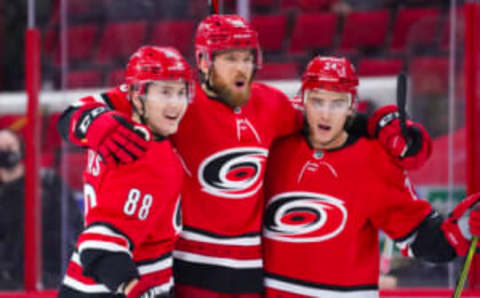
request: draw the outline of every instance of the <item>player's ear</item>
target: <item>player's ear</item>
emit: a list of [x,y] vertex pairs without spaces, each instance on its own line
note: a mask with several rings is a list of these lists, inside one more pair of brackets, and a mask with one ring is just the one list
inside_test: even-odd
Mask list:
[[131,95],[132,104],[133,104],[137,111],[139,111],[143,110],[141,100],[141,98],[138,92],[132,92]]
[[208,72],[209,64],[207,60],[204,56],[200,56],[199,63],[199,68],[203,74],[204,72],[205,76]]
[[349,107],[347,111],[347,117],[353,117],[355,112],[353,107]]

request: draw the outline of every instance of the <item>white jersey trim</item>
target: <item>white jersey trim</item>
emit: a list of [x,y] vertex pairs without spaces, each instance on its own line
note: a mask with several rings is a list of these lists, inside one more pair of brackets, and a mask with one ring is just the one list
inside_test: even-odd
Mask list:
[[111,293],[111,292],[105,285],[101,284],[97,284],[89,285],[79,281],[67,275],[66,275],[63,281],[63,284],[78,291],[86,293]]
[[141,275],[149,274],[150,273],[159,271],[172,267],[173,263],[173,259],[174,258],[170,257],[169,258],[162,260],[160,260],[151,264],[145,265],[140,265],[137,267]]
[[131,257],[132,255],[130,251],[126,248],[123,246],[116,244],[102,241],[88,240],[83,242],[79,246],[79,252],[81,253],[86,249],[96,249],[109,251],[116,252],[122,252],[126,253]]
[[128,244],[128,239],[123,235],[115,232],[112,230],[104,226],[100,226],[97,225],[89,227],[82,232],[82,234],[89,233],[98,234],[107,236],[118,237],[124,239]]
[[76,252],[75,251],[72,255],[71,261],[72,261],[78,265],[82,267],[83,267],[80,260],[79,254]]
[[260,236],[242,237],[220,238],[205,235],[190,231],[183,230],[180,235],[181,238],[188,240],[203,242],[215,244],[220,245],[228,245],[249,246],[253,246],[260,245],[261,241]]
[[379,296],[378,290],[355,290],[346,292],[342,291],[328,290],[314,288],[302,285],[281,281],[271,278],[265,278],[264,283],[265,287],[279,290],[287,292],[311,297],[334,298],[378,298]]
[[240,260],[227,258],[213,257],[200,255],[198,254],[181,251],[175,250],[173,254],[175,258],[184,261],[195,263],[199,263],[204,264],[221,266],[225,267],[242,269],[249,268],[262,268],[263,264],[262,259]]

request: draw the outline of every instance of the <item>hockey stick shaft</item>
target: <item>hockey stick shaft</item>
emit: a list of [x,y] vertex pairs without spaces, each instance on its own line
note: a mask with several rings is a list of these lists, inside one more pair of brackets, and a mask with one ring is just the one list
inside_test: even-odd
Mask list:
[[472,239],[467,255],[458,280],[457,283],[454,293],[453,298],[457,298],[461,297],[461,293],[464,287],[464,286],[471,264],[479,239],[479,237],[475,235]]
[[405,138],[407,138],[406,119],[406,107],[407,87],[407,83],[406,76],[403,72],[398,75],[397,82],[397,105],[399,113],[399,117],[402,133]]

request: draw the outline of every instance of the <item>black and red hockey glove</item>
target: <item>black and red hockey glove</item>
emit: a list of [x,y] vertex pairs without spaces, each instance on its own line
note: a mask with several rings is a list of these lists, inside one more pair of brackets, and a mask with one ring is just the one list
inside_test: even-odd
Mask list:
[[367,127],[369,135],[378,139],[378,140],[392,157],[399,166],[405,169],[416,169],[420,167],[427,161],[431,154],[432,148],[432,140],[421,124],[406,119],[406,128],[407,136],[403,136],[399,116],[397,105],[388,105],[378,109],[369,119]]
[[73,133],[75,138],[81,140],[81,144],[96,151],[100,154],[107,165],[126,164],[136,160],[145,154],[148,144],[148,140],[151,139],[147,129],[142,126],[136,125],[129,119],[127,115],[117,111],[113,111],[104,106],[100,106],[83,112],[78,121],[74,125]]
[[465,256],[468,250],[472,236],[480,236],[480,203],[480,193],[476,193],[462,200],[456,207],[449,216],[442,224],[441,228],[447,240],[459,256]]

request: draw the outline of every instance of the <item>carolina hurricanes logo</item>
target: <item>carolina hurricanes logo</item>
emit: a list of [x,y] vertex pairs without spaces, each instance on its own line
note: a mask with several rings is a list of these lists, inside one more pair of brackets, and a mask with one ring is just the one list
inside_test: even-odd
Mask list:
[[239,199],[247,197],[257,192],[263,184],[263,174],[268,150],[256,147],[243,147],[221,151],[205,159],[200,165],[198,173],[199,180],[204,192],[217,196],[225,198]]
[[181,197],[179,196],[176,203],[175,210],[173,215],[172,222],[174,228],[175,234],[181,233],[180,232],[182,228],[182,221],[181,202]]
[[264,237],[287,242],[318,242],[327,240],[337,236],[344,229],[348,215],[343,201],[327,195],[307,192],[290,192],[274,196],[267,206],[264,221]]

